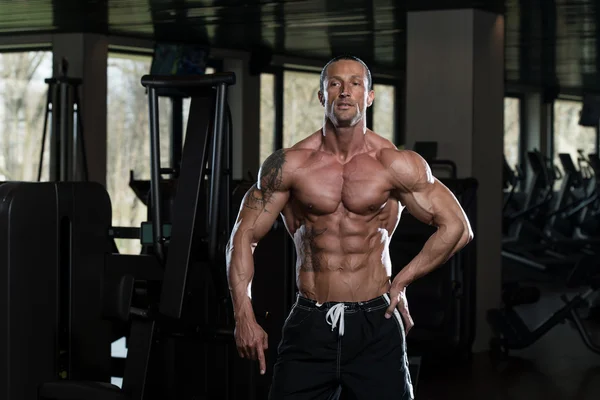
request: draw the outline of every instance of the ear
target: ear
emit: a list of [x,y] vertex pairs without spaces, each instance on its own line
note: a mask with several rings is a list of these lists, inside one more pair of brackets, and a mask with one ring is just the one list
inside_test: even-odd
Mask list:
[[325,105],[324,102],[325,101],[323,93],[319,90],[318,93],[318,98],[321,105],[323,106]]
[[370,90],[367,97],[367,106],[370,107],[372,106],[375,96],[375,94],[373,90]]

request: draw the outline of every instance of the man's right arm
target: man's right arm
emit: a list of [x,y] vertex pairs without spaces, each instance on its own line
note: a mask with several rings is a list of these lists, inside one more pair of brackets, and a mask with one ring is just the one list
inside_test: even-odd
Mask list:
[[[232,299],[236,328],[241,330],[241,341],[246,342],[254,339],[247,337],[253,333],[256,322],[252,308],[250,288],[254,273],[254,266],[253,253],[257,244],[268,232],[289,199],[289,190],[291,177],[286,162],[286,152],[280,149],[267,158],[260,169],[258,182],[246,193],[243,200],[227,246],[227,276]],[[260,351],[249,343],[238,343],[241,356],[260,360],[261,356]]]

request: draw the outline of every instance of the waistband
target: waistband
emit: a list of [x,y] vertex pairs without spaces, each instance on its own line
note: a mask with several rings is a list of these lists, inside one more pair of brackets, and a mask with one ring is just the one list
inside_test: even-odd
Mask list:
[[346,312],[359,311],[369,311],[375,308],[379,309],[385,306],[387,307],[389,304],[384,295],[379,296],[372,299],[360,302],[332,302],[318,303],[314,300],[310,299],[298,294],[296,304],[302,307],[311,309],[314,308],[322,311],[326,311],[339,304],[343,304]]

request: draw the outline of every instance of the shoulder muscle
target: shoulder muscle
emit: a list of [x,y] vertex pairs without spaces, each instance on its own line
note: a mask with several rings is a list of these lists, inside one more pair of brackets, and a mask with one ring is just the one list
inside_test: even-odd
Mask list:
[[402,191],[410,192],[423,189],[435,183],[435,179],[428,164],[423,157],[413,151],[407,150],[398,150],[386,149],[382,151],[382,161],[388,168],[395,188]]

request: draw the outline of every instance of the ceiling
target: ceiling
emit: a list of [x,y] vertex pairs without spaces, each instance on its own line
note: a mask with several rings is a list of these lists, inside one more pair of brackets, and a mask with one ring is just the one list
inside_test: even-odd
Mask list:
[[39,32],[92,32],[153,39],[165,42],[204,43],[214,47],[255,51],[323,60],[340,53],[354,53],[375,66],[397,70],[401,76],[404,67],[406,35],[405,29],[407,12],[412,10],[471,7],[504,13],[506,20],[506,80],[514,85],[542,85],[553,90],[566,90],[584,87],[590,90],[600,90],[597,68],[600,63],[600,0],[391,0],[103,0],[0,0],[0,35]]

